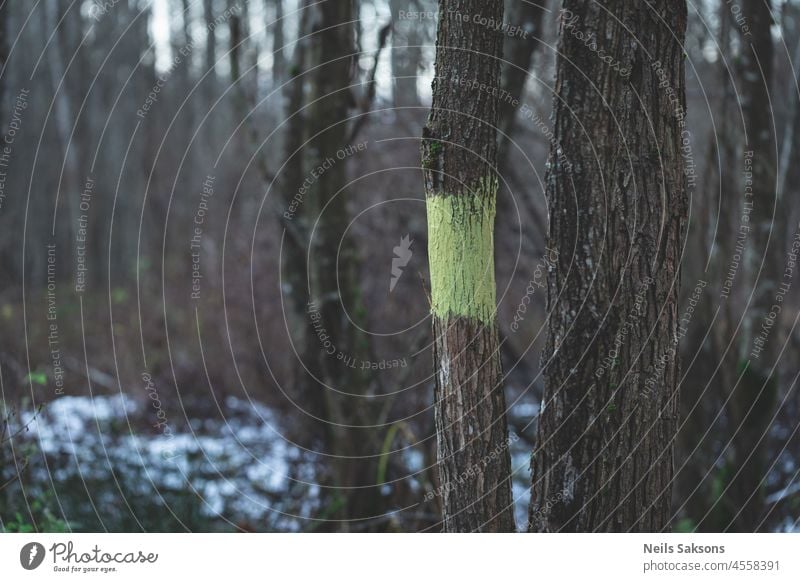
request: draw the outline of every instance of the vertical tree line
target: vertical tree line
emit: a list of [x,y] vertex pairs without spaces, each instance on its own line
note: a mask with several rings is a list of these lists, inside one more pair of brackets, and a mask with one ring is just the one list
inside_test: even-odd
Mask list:
[[[445,531],[511,531],[515,530],[510,482],[510,460],[495,302],[494,227],[498,179],[496,175],[498,106],[495,96],[500,84],[501,35],[480,24],[465,21],[464,16],[503,22],[503,0],[443,0],[440,4],[432,106],[423,134],[422,155],[428,224],[428,239],[433,329],[437,449]],[[464,82],[481,89],[464,89]]]
[[717,508],[720,528],[749,532],[758,530],[763,513],[764,491],[763,482],[766,463],[764,455],[768,430],[773,418],[778,380],[775,368],[779,345],[777,335],[765,329],[772,306],[776,303],[782,278],[784,255],[784,217],[778,206],[776,164],[777,156],[772,106],[774,54],[772,28],[771,0],[745,0],[742,5],[742,16],[749,29],[739,28],[741,55],[738,71],[740,83],[744,147],[740,157],[751,170],[752,187],[743,184],[744,195],[737,207],[743,215],[749,215],[744,255],[741,266],[743,286],[749,296],[735,355],[737,373],[729,389],[728,408],[731,432],[723,504]]

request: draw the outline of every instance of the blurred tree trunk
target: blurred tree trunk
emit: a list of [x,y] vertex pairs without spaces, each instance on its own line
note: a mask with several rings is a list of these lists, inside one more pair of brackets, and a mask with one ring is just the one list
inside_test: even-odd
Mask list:
[[[715,315],[716,305],[727,265],[722,262],[732,255],[739,208],[719,199],[737,191],[739,172],[738,144],[735,83],[727,63],[731,60],[732,20],[730,7],[723,2],[716,7],[719,24],[717,43],[722,56],[715,65],[714,75],[718,76],[720,96],[716,105],[719,111],[715,125],[708,130],[708,143],[704,166],[706,170],[701,190],[692,196],[693,206],[692,215],[697,222],[692,226],[687,247],[702,251],[687,254],[683,272],[686,281],[709,281],[695,310],[681,351],[688,366],[683,377],[680,402],[682,423],[677,442],[680,455],[676,464],[681,469],[676,475],[676,498],[680,502],[685,519],[682,528],[700,531],[720,531],[710,510],[715,500],[713,490],[717,472],[708,470],[714,466],[720,451],[718,435],[724,421],[717,412],[725,405],[728,387],[736,381],[736,354],[724,355],[734,326],[730,301]],[[684,296],[692,294],[695,283],[691,283]]]
[[10,9],[10,4],[4,4],[0,6],[0,68],[4,71],[0,78],[0,114],[3,119],[7,119],[6,112],[6,107],[8,96],[8,82],[9,74],[5,69],[9,54],[9,42],[8,17]]
[[191,40],[191,9],[190,0],[181,0],[182,18],[182,31],[184,40],[188,44]]
[[[434,345],[435,393],[435,413],[445,532],[515,531],[510,478],[510,459],[496,315],[494,263],[494,222],[498,180],[495,172],[498,107],[492,92],[499,90],[502,36],[484,26],[463,20],[461,14],[503,22],[503,0],[443,0],[440,4],[432,109],[423,133],[422,152],[427,207]],[[483,91],[461,86],[458,79],[483,84]]]
[[512,11],[508,21],[512,26],[520,28],[523,32],[521,36],[510,34],[506,39],[504,49],[504,61],[502,69],[502,89],[513,99],[502,99],[500,103],[499,146],[498,157],[501,168],[505,163],[508,154],[509,142],[513,135],[519,103],[522,99],[535,53],[541,42],[543,18],[546,10],[547,0],[514,0]]
[[778,299],[784,255],[782,212],[777,208],[773,111],[770,107],[774,53],[771,29],[771,0],[743,0],[741,14],[750,27],[749,31],[740,30],[741,54],[739,71],[745,134],[745,161],[752,159],[752,190],[744,195],[744,211],[752,210],[748,227],[748,238],[741,267],[747,293],[753,291],[752,300],[744,317],[737,370],[741,371],[741,376],[733,387],[728,409],[732,433],[727,465],[730,479],[723,502],[730,510],[731,517],[724,529],[751,533],[758,529],[764,508],[764,481],[767,464],[766,456],[767,434],[775,405],[778,377],[776,364],[780,319],[775,321],[774,329],[765,330],[763,326]]
[[[9,119],[7,106],[9,102],[9,71],[6,67],[9,54],[9,13],[11,9],[11,3],[0,4],[0,67],[4,71],[0,78],[0,119]],[[5,252],[0,255],[0,277],[9,282],[18,273],[15,263],[15,253]],[[0,211],[7,205],[9,201],[4,201],[0,206]],[[0,243],[6,244],[6,238],[0,238]],[[1,130],[5,134],[6,128],[2,128]],[[5,210],[6,217],[10,211]],[[2,229],[8,233],[9,229]],[[4,468],[0,466],[0,472]]]
[[[285,43],[284,26],[285,28],[283,0],[265,0],[265,4],[274,3],[274,9],[275,19],[272,24],[273,28],[273,64],[272,68],[273,84],[276,87],[282,83],[286,74],[286,61],[283,48]],[[300,35],[302,37],[302,29]]]
[[[790,84],[788,98],[791,104],[789,112],[788,122],[785,127],[784,139],[781,147],[780,160],[780,173],[778,179],[778,195],[780,199],[786,199],[787,185],[792,184],[793,193],[800,182],[800,166],[798,162],[800,157],[800,94],[793,80]],[[796,43],[792,60],[795,66],[793,79],[800,78],[800,38]],[[794,215],[787,220],[787,224],[795,224]],[[783,233],[788,235],[785,228]],[[789,211],[795,210],[792,206]]]
[[380,516],[382,499],[376,481],[377,457],[381,441],[375,430],[367,427],[375,422],[371,402],[367,395],[369,386],[367,373],[337,356],[365,359],[366,338],[344,312],[358,313],[360,304],[356,250],[346,231],[349,224],[347,156],[341,154],[348,146],[349,126],[346,122],[355,103],[349,87],[356,69],[356,57],[354,19],[356,14],[354,0],[336,0],[310,6],[313,16],[313,35],[307,127],[307,140],[304,148],[306,171],[316,170],[322,177],[313,181],[307,189],[303,206],[308,218],[308,278],[309,300],[306,317],[324,329],[336,351],[332,353],[320,342],[318,333],[312,331],[312,341],[316,343],[314,368],[320,372],[314,389],[324,394],[327,436],[334,497],[334,504],[327,509],[330,519],[340,520],[337,527],[344,530],[351,529],[350,521]]
[[[55,2],[45,3],[46,30],[55,35],[55,43],[50,48],[47,68],[50,76],[50,89],[54,98],[54,115],[52,119],[62,156],[58,163],[63,165],[63,174],[58,185],[59,202],[57,210],[58,214],[55,229],[61,233],[53,232],[59,242],[66,242],[63,248],[68,249],[74,242],[80,214],[79,205],[79,190],[82,183],[80,157],[82,144],[74,137],[75,122],[73,96],[73,76],[68,75],[64,59],[66,55],[72,56],[77,47],[75,36],[80,40],[80,11],[65,12],[69,6]],[[71,265],[63,260],[62,270],[65,274],[69,272]],[[72,26],[77,26],[78,30],[73,31]]]
[[233,92],[235,120],[237,124],[240,120],[239,114],[243,105],[241,80],[242,70],[242,53],[244,52],[243,19],[239,12],[240,8],[235,0],[228,0],[227,8],[231,15],[228,20],[229,30],[229,54],[230,76],[231,84],[234,85]]
[[[180,44],[174,41],[173,45],[178,51],[173,50],[173,56],[180,56],[182,60],[179,66],[180,80],[188,92],[191,88],[190,79],[191,71],[192,53],[190,47],[192,47],[191,18],[191,11],[190,0],[180,0],[181,20],[181,28],[179,37],[176,33],[175,37],[180,39]],[[182,49],[185,53],[188,48],[190,51],[188,56],[184,56],[179,53]]]
[[[536,51],[541,43],[543,21],[548,0],[509,0],[511,13],[507,20],[511,27],[504,43],[504,60],[501,71],[503,96],[500,100],[500,117],[498,137],[498,168],[503,180],[498,198],[498,216],[501,223],[512,225],[519,221],[525,225],[522,242],[531,254],[542,254],[546,229],[542,215],[534,200],[535,192],[520,180],[523,176],[515,170],[516,166],[509,162],[509,153],[514,134],[518,124],[517,113],[524,98],[526,88]],[[518,196],[519,205],[513,204],[515,191],[523,193]],[[523,32],[514,33],[515,29]]]
[[[134,193],[141,195],[147,188],[141,166],[131,166],[131,160],[141,160],[148,147],[140,138],[129,144],[128,136],[134,133],[136,119],[127,116],[116,119],[114,139],[104,144],[106,162],[105,168],[111,176],[124,175],[124,186],[116,197],[113,223],[113,237],[108,236],[108,222],[112,214],[110,201],[96,195],[89,210],[91,229],[89,244],[95,246],[103,258],[97,264],[111,263],[111,271],[108,275],[113,280],[112,284],[122,287],[134,277],[137,267],[137,245],[129,243],[138,238],[139,220],[139,198]],[[141,51],[150,45],[149,26],[152,18],[151,5],[120,4],[114,12],[120,40],[119,46],[125,55],[133,55],[138,60]],[[124,111],[135,111],[143,102],[152,85],[148,84],[150,69],[155,64],[144,62],[120,98]],[[177,82],[188,82],[188,62],[183,62],[178,66],[185,71],[176,76]],[[82,144],[90,141],[77,136],[76,141]],[[81,165],[89,170],[88,160]],[[78,76],[79,82],[88,76]],[[109,193],[113,183],[108,181]],[[89,120],[91,115],[81,115]]]
[[205,49],[205,61],[204,74],[208,71],[211,84],[215,79],[216,47],[216,41],[214,7],[214,0],[203,0],[204,17],[206,25],[206,33],[207,35]]
[[[196,129],[197,121],[198,93],[191,93],[194,87],[192,71],[192,63],[194,52],[192,31],[191,6],[190,0],[181,0],[181,30],[174,33],[175,39],[172,44],[174,48],[173,57],[182,59],[177,66],[177,79],[180,86],[175,92],[178,103],[188,98],[188,100],[178,113],[181,117],[181,121],[177,125],[183,132],[182,138],[188,145]],[[195,144],[185,152],[184,170],[179,177],[181,191],[192,191],[197,183],[197,177],[191,170],[197,167],[199,162],[198,148]],[[145,28],[143,32],[145,36],[143,40],[148,42],[148,32]]]
[[[303,147],[306,139],[307,108],[306,89],[310,42],[309,38],[302,38],[311,33],[311,17],[310,0],[304,0],[304,7],[300,15],[298,38],[292,55],[288,81],[284,88],[286,131],[284,137],[285,161],[281,175],[280,185],[284,208],[296,210],[283,213],[281,222],[284,229],[284,256],[281,265],[284,283],[282,290],[286,301],[292,308],[290,320],[293,336],[298,347],[298,352],[305,366],[296,366],[297,374],[292,381],[297,400],[304,403],[306,410],[312,417],[323,418],[325,407],[321,390],[316,387],[314,377],[319,372],[314,364],[318,345],[306,312],[308,302],[306,253],[307,247],[307,234],[313,224],[304,206],[306,201],[301,193],[306,173]],[[309,441],[307,447],[319,446],[325,432],[324,422],[313,422],[313,430],[302,430],[298,438],[305,436]],[[292,203],[297,195],[298,203]]]
[[[680,147],[684,126],[685,86],[683,43],[687,17],[685,0],[671,0],[647,6],[625,0],[611,0],[601,5],[591,0],[565,0],[560,25],[554,117],[556,142],[551,149],[547,185],[550,216],[549,248],[559,251],[556,265],[548,272],[549,327],[543,359],[545,387],[538,429],[538,443],[532,457],[532,495],[528,528],[533,531],[660,531],[669,528],[674,439],[677,426],[678,392],[677,324],[681,250],[688,206]],[[584,43],[592,34],[607,57],[602,59]]]
[[417,78],[421,57],[421,50],[418,46],[420,38],[419,29],[422,23],[418,21],[400,20],[397,15],[408,8],[408,3],[404,0],[390,0],[390,7],[393,17],[391,63],[393,82],[393,101],[395,107],[414,107],[420,105],[417,87]]
[[[180,30],[172,30],[171,32],[173,39],[172,45],[173,49],[172,53],[174,57],[179,57],[181,61],[177,67],[177,71],[183,90],[187,93],[190,91],[192,86],[190,77],[191,71],[191,51],[188,56],[184,56],[181,51],[186,52],[188,48],[192,46],[191,21],[191,15],[190,0],[180,0],[181,26]],[[192,120],[189,120],[189,126],[193,125]],[[149,35],[147,39],[149,42]]]
[[[751,32],[740,32],[742,47],[739,64],[745,136],[745,158],[752,152],[753,194],[745,193],[744,203],[752,208],[751,244],[745,254],[746,260],[745,274],[749,277],[756,290],[745,324],[745,340],[741,353],[744,358],[751,350],[753,338],[758,335],[760,324],[774,303],[782,251],[780,238],[776,236],[780,230],[779,215],[772,216],[776,209],[776,187],[774,131],[772,123],[773,112],[769,106],[771,94],[774,53],[771,32],[771,0],[743,0],[743,16],[751,26]],[[760,359],[766,363],[760,366],[754,361],[754,369],[772,366],[773,342],[767,342]]]

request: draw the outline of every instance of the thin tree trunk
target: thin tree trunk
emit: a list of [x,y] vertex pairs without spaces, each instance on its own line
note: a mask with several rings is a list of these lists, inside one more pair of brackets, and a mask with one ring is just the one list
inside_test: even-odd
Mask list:
[[502,53],[502,36],[489,28],[464,19],[463,15],[503,22],[503,0],[441,0],[432,109],[423,136],[422,152],[427,206],[434,345],[435,391],[435,414],[444,526],[447,532],[484,531],[515,531],[510,481],[510,461],[497,325],[495,319],[494,234],[495,208],[498,183],[496,172],[498,105],[495,97],[500,87],[500,60]]
[[[672,0],[648,4],[623,0],[565,0],[561,16],[554,111],[556,144],[551,148],[547,187],[550,216],[549,248],[559,251],[556,266],[548,274],[549,329],[543,359],[545,387],[538,430],[538,442],[532,458],[532,495],[528,528],[533,531],[659,531],[669,528],[674,436],[677,428],[678,390],[677,328],[680,255],[688,206],[681,154],[681,140],[685,130],[685,91],[683,43],[687,17],[685,0]],[[593,34],[594,44],[585,42]]]
[[[9,13],[11,9],[11,3],[5,3],[0,8],[0,67],[4,70],[0,78],[0,119],[9,120],[7,105],[9,101],[9,71],[7,66],[9,47]],[[8,282],[17,272],[15,253],[7,252],[0,257],[0,276]],[[0,243],[6,248],[11,248],[8,237],[10,229],[3,228],[5,237],[0,238]],[[9,216],[8,200],[3,200],[0,204],[0,215]],[[0,132],[4,133],[7,129],[3,128]],[[0,139],[4,138],[4,135],[0,135]],[[0,472],[4,469],[1,465]],[[0,417],[0,423],[4,420]]]
[[63,154],[63,177],[59,185],[59,210],[58,222],[61,227],[62,235],[58,235],[58,241],[69,241],[65,248],[74,241],[80,213],[78,196],[79,186],[82,182],[80,175],[80,142],[71,138],[75,121],[70,79],[67,73],[64,56],[72,54],[73,44],[70,38],[71,33],[70,26],[75,23],[75,16],[68,18],[63,11],[68,7],[53,3],[45,4],[46,29],[56,35],[56,45],[50,49],[50,56],[48,70],[50,74],[51,90],[55,96],[54,111],[54,124],[60,149]]
[[724,404],[729,386],[733,385],[736,375],[735,357],[726,356],[731,362],[720,364],[733,327],[729,305],[720,311],[713,325],[715,306],[727,266],[720,259],[708,262],[709,256],[730,257],[735,239],[733,223],[741,209],[720,199],[727,194],[737,191],[739,162],[736,117],[731,113],[736,107],[734,80],[727,65],[731,57],[731,13],[728,4],[720,3],[716,8],[719,21],[718,45],[726,60],[720,58],[714,68],[721,94],[715,106],[719,112],[716,126],[708,130],[708,152],[703,166],[707,168],[701,188],[692,198],[694,204],[692,214],[698,222],[692,227],[693,238],[687,241],[688,248],[700,250],[688,256],[690,268],[683,271],[689,282],[701,278],[712,283],[704,291],[691,320],[691,331],[687,334],[680,352],[690,357],[681,386],[681,426],[676,445],[685,458],[677,460],[681,470],[676,476],[676,496],[695,531],[720,531],[710,510],[715,500],[712,489],[717,473],[709,471],[720,453],[718,431],[711,427],[722,422],[717,413]]
[[[238,124],[247,113],[247,91],[246,86],[250,75],[243,74],[247,67],[245,56],[248,40],[246,3],[240,5],[234,0],[228,0],[228,10],[231,15],[228,20],[229,34],[229,49],[230,81],[233,86],[231,98],[234,122]],[[241,209],[246,213],[246,208],[244,204]]]
[[[305,88],[307,81],[306,71],[309,55],[309,40],[302,38],[311,32],[311,12],[309,0],[304,0],[304,7],[300,15],[298,39],[292,55],[289,80],[284,88],[286,131],[284,138],[284,148],[286,159],[280,178],[280,186],[286,211],[282,216],[282,225],[286,231],[284,258],[282,262],[283,276],[288,285],[284,284],[282,288],[287,303],[292,306],[291,319],[293,331],[302,358],[309,370],[299,366],[293,384],[298,401],[305,403],[307,412],[318,419],[324,417],[324,398],[311,376],[318,373],[317,367],[313,365],[318,347],[312,326],[308,322],[306,311],[309,298],[307,294],[307,266],[306,262],[307,234],[310,229],[311,221],[305,208],[306,200],[302,190],[306,172],[303,147],[306,137],[306,111]],[[303,435],[310,440],[309,446],[318,446],[324,437],[325,427],[322,422],[315,422],[313,431],[303,430]]]
[[[395,107],[415,107],[419,105],[419,99],[417,87],[417,77],[421,56],[421,49],[416,46],[419,42],[419,22],[395,19],[392,30],[392,48],[390,61],[393,79],[393,100]],[[408,3],[403,0],[390,0],[390,9],[394,15],[408,8]]]
[[504,60],[502,75],[502,87],[509,98],[501,100],[500,113],[500,129],[498,158],[501,168],[505,163],[509,145],[515,124],[518,105],[522,98],[535,52],[539,45],[542,33],[542,26],[547,0],[516,0],[509,23],[523,31],[522,37],[511,33],[505,41]]
[[241,56],[244,51],[243,40],[243,26],[242,19],[237,6],[234,0],[228,0],[228,10],[232,15],[228,18],[229,34],[229,58],[231,83],[235,84],[239,81],[241,76],[242,60]]
[[[348,87],[352,84],[356,57],[354,20],[357,9],[353,0],[329,0],[310,7],[314,16],[313,29],[311,86],[307,125],[306,162],[309,171],[325,166],[324,175],[308,187],[303,208],[311,225],[308,256],[309,299],[307,316],[317,330],[311,336],[316,345],[314,367],[319,371],[317,389],[323,394],[326,411],[327,447],[333,456],[329,461],[338,508],[328,508],[330,518],[339,520],[336,529],[349,530],[352,521],[381,516],[382,504],[376,471],[380,437],[370,425],[374,424],[373,403],[366,396],[369,386],[368,373],[347,365],[345,358],[366,359],[363,348],[367,339],[342,311],[358,312],[360,302],[356,250],[352,238],[346,234],[349,223],[347,162],[353,155],[344,154],[352,144],[348,143],[350,110],[355,103]],[[319,342],[321,327],[334,348],[334,354]]]
[[747,296],[752,290],[753,296],[743,322],[738,364],[745,369],[729,400],[729,410],[732,433],[729,463],[730,482],[726,488],[727,505],[735,509],[723,529],[753,533],[758,528],[764,508],[764,489],[762,481],[765,477],[767,435],[777,392],[778,374],[772,371],[777,355],[779,329],[771,329],[769,316],[775,305],[780,309],[779,297],[784,251],[781,212],[776,212],[776,151],[774,143],[773,112],[769,106],[772,86],[774,50],[771,32],[771,0],[743,0],[742,14],[751,31],[740,30],[741,50],[740,73],[745,135],[745,166],[750,159],[752,166],[752,189],[745,187],[743,216],[750,209],[748,237],[742,267]]
[[274,4],[275,16],[275,21],[273,24],[273,60],[272,73],[274,86],[278,87],[285,77],[286,63],[283,47],[285,43],[284,30],[284,15],[283,0],[267,0]]
[[7,119],[6,112],[6,101],[8,97],[8,82],[9,74],[6,68],[9,52],[9,34],[8,25],[10,8],[10,3],[4,3],[0,8],[0,67],[4,71],[0,78],[0,115],[3,119]]
[[206,24],[206,33],[207,35],[205,49],[205,69],[204,73],[210,71],[209,76],[212,82],[215,78],[216,48],[216,35],[215,28],[216,28],[214,12],[214,0],[203,0],[204,17]]

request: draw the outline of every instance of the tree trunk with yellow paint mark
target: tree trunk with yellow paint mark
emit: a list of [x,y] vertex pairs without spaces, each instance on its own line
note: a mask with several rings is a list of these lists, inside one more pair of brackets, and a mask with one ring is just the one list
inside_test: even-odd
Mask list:
[[515,531],[510,478],[510,460],[495,305],[494,248],[493,234],[498,180],[495,173],[497,151],[496,130],[503,35],[483,23],[503,21],[503,0],[443,0],[440,4],[432,110],[424,131],[422,149],[428,219],[435,376],[435,415],[444,530],[450,532],[483,531],[488,532]]
[[560,252],[548,275],[548,335],[542,363],[545,385],[538,430],[538,443],[532,459],[532,494],[529,524],[530,531],[660,531],[669,527],[674,442],[677,426],[680,263],[688,206],[682,155],[691,154],[692,137],[685,116],[685,80],[683,42],[688,14],[685,0],[645,3],[625,1],[564,0],[561,14],[554,105],[554,135],[546,186],[550,217],[548,247]]

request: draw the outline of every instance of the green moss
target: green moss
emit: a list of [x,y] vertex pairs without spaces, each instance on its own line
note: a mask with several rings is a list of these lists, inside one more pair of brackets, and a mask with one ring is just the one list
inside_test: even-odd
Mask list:
[[432,313],[439,317],[461,316],[478,320],[486,324],[492,323],[496,317],[493,233],[496,204],[497,180],[481,181],[476,189],[457,195],[435,195],[427,197],[427,209]]
[[435,167],[437,158],[439,157],[443,149],[441,142],[434,140],[426,140],[423,145],[423,154],[422,165],[423,169],[429,170]]

